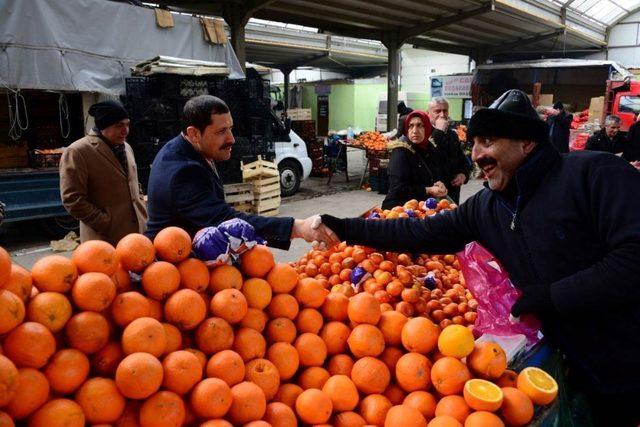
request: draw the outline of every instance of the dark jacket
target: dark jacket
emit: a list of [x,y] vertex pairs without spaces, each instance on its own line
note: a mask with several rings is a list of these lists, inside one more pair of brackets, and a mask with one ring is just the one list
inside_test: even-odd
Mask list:
[[640,126],[638,122],[634,122],[630,127],[627,135],[627,139],[623,153],[622,157],[628,161],[640,161]]
[[560,153],[569,153],[569,145],[570,127],[573,120],[573,115],[568,114],[564,111],[560,111],[560,113],[556,115],[551,115],[546,119],[550,129],[550,139],[552,143]]
[[437,165],[434,161],[432,147],[425,152],[416,148],[413,144],[401,140],[391,146],[396,146],[392,150],[388,167],[389,181],[389,190],[382,204],[382,209],[390,209],[396,206],[400,206],[411,199],[424,200],[428,197],[426,193],[426,187],[431,186],[435,183],[438,172]]
[[464,153],[456,132],[450,129],[446,132],[434,128],[430,139],[434,145],[439,168],[439,175],[436,180],[442,181],[448,190],[448,196],[457,203],[459,202],[460,186],[452,186],[451,182],[455,176],[461,173],[466,177],[465,183],[468,181],[471,170],[471,166],[467,158]]
[[183,228],[193,237],[197,231],[204,227],[217,225],[226,220],[234,218],[240,218],[253,225],[259,235],[266,239],[270,246],[285,249],[289,249],[293,218],[270,218],[237,212],[225,202],[223,184],[218,175],[197,151],[180,135],[165,144],[156,157],[151,167],[148,188],[148,200],[149,220],[146,235],[152,239],[161,229],[170,226],[177,226]]
[[487,188],[477,193],[456,209],[425,219],[398,219],[391,221],[342,220],[344,238],[351,244],[359,244],[394,252],[454,253],[462,249],[467,242],[478,241],[496,256],[504,265],[517,287],[549,286],[553,304],[552,313],[543,319],[543,333],[565,352],[574,370],[594,389],[604,393],[634,391],[640,390],[640,221],[640,174],[624,160],[609,154],[582,151],[560,156],[550,144],[537,149],[518,170],[515,177],[513,197],[509,198]]
[[605,129],[596,132],[590,137],[589,137],[585,146],[585,150],[609,152],[613,154],[623,152],[625,144],[624,137],[619,133],[612,139],[607,136]]

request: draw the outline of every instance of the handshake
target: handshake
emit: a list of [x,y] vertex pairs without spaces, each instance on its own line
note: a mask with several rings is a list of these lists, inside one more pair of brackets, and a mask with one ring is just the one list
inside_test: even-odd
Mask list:
[[291,239],[297,238],[301,238],[308,242],[312,242],[315,245],[319,245],[320,249],[327,249],[341,242],[336,234],[330,228],[323,224],[320,215],[314,215],[303,220],[295,219],[291,235]]

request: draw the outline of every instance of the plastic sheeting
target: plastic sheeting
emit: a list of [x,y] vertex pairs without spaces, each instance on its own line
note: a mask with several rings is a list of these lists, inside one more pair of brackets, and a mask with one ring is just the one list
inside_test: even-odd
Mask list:
[[199,19],[190,16],[173,15],[175,27],[163,29],[156,26],[155,15],[152,9],[103,0],[0,0],[0,83],[15,89],[31,89],[98,92],[114,95],[125,94],[125,77],[129,76],[131,67],[145,60],[161,55],[216,62],[224,62],[230,69],[230,78],[243,78],[244,74],[230,44],[214,45],[205,42]]

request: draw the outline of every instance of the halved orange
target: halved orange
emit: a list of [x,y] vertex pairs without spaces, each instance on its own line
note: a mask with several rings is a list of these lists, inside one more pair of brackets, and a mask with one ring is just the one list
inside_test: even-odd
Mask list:
[[498,410],[502,404],[504,396],[500,387],[489,381],[481,379],[471,379],[464,384],[463,395],[466,402],[471,408],[477,411],[487,411],[492,412]]
[[553,401],[556,397],[558,392],[558,385],[554,378],[542,369],[535,367],[527,367],[520,372],[517,381],[517,388],[530,397],[534,404],[541,405],[547,405]]

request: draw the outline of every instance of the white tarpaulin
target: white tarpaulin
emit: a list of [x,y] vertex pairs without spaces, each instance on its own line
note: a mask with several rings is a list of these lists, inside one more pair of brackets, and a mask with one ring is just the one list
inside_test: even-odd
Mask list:
[[116,95],[125,93],[125,77],[130,76],[130,68],[141,62],[160,55],[225,63],[230,71],[229,78],[243,78],[244,74],[230,44],[214,45],[205,42],[199,18],[183,15],[174,15],[174,28],[161,28],[157,26],[153,9],[102,0],[0,0],[0,82],[12,88],[99,92]]

